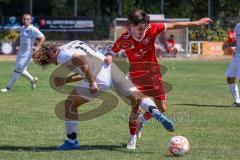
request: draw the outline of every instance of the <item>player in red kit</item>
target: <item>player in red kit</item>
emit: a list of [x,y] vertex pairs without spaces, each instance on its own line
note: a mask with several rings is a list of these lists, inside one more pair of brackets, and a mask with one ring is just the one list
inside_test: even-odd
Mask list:
[[235,32],[233,28],[230,28],[228,32],[228,42],[230,43],[234,43],[236,41],[235,36]]
[[233,52],[235,52],[235,48],[236,44],[235,43],[236,41],[235,36],[236,38],[235,32],[233,28],[229,28],[228,33],[228,42],[227,42],[229,49],[230,47],[231,52],[235,53]]
[[172,56],[176,57],[177,52],[177,48],[175,47],[176,43],[176,40],[174,39],[174,35],[170,35],[170,36],[169,40],[168,38],[166,42],[167,44],[167,53],[169,58],[170,56],[170,54],[173,53],[174,55]]
[[[186,27],[206,25],[213,21],[208,18],[203,18],[197,21],[188,22],[166,23],[150,23],[149,17],[147,13],[142,10],[135,10],[128,14],[128,20],[130,24],[129,30],[120,37],[115,43],[112,48],[113,52],[117,53],[122,50],[123,50],[128,58],[130,65],[129,71],[130,77],[136,88],[146,95],[153,97],[154,101],[161,112],[166,112],[166,94],[159,65],[156,58],[155,51],[154,43],[156,35],[160,33],[160,32],[164,32],[168,29],[176,29]],[[141,135],[141,130],[144,125],[144,122],[152,117],[151,113],[145,111],[144,115],[139,116],[140,121],[138,126],[129,123],[130,132],[131,134],[128,143],[129,146],[133,141],[137,142],[135,139]],[[111,63],[112,59],[111,55],[107,55],[104,62]]]

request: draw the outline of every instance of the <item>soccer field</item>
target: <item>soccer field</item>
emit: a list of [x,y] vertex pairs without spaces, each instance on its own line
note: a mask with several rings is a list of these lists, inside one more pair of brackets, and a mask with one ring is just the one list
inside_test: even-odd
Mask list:
[[[4,94],[0,93],[0,159],[8,160],[13,159],[33,159],[56,160],[67,159],[106,160],[104,159],[114,160],[118,159],[125,160],[135,160],[139,159],[146,160],[178,159],[185,160],[240,160],[240,108],[234,108],[230,107],[232,100],[225,81],[224,73],[230,60],[212,61],[198,61],[194,60],[190,61],[182,61],[164,60],[161,63],[168,68],[168,72],[164,75],[164,79],[172,85],[173,89],[168,95],[168,106],[167,113],[173,120],[176,126],[176,132],[172,133],[167,132],[158,122],[152,120],[145,125],[142,134],[142,138],[138,140],[136,151],[127,151],[126,146],[128,135],[128,115],[131,109],[122,100],[114,110],[98,118],[92,120],[80,122],[78,130],[79,132],[78,138],[81,144],[81,150],[71,151],[59,151],[55,150],[55,146],[61,144],[65,136],[65,129],[63,121],[57,118],[55,114],[55,105],[64,99],[68,96],[57,92],[49,87],[48,80],[50,75],[56,66],[51,66],[45,71],[32,63],[29,68],[30,73],[38,77],[40,81],[37,87],[36,91],[31,91],[29,82],[22,78],[15,85],[12,93]],[[178,158],[170,156],[167,150],[169,139],[175,135],[183,135],[189,139],[191,146],[191,153]],[[0,87],[5,87],[14,67],[14,62],[0,62]],[[100,102],[96,101],[88,105],[83,106],[83,110],[89,108],[93,109]]]

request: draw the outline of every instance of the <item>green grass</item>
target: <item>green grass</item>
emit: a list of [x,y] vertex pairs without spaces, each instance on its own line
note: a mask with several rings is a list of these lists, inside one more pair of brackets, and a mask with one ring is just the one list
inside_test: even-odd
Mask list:
[[[48,84],[48,80],[49,76],[55,67],[51,67],[45,71],[33,64],[29,67],[29,71],[40,78],[37,90],[32,93],[29,82],[22,78],[15,85],[12,93],[6,94],[0,94],[0,159],[8,160],[13,159],[41,159],[48,160],[55,159],[59,160],[64,159],[94,159],[98,160],[107,159],[136,160],[134,159],[153,160],[167,159],[178,160],[240,160],[240,140],[239,136],[240,132],[240,109],[228,107],[232,102],[232,100],[225,81],[224,73],[228,65],[229,61],[164,61],[161,63],[169,68],[168,72],[164,76],[165,80],[173,85],[173,89],[168,95],[168,108],[167,113],[174,121],[176,125],[176,132],[173,134],[164,130],[162,126],[153,120],[146,125],[143,131],[142,137],[137,143],[137,151],[129,151],[125,148],[128,136],[128,116],[130,109],[122,100],[119,104],[113,111],[93,120],[80,122],[79,127],[79,139],[83,148],[78,151],[60,151],[54,150],[54,146],[60,144],[65,137],[65,129],[63,121],[57,118],[54,111],[56,104],[67,97],[51,89]],[[167,149],[168,140],[174,135],[182,135],[187,137],[191,144],[191,153],[181,157],[173,157],[168,154]],[[14,62],[0,62],[0,87],[5,87],[9,79],[14,66]],[[91,107],[95,106],[97,101],[88,105]]]

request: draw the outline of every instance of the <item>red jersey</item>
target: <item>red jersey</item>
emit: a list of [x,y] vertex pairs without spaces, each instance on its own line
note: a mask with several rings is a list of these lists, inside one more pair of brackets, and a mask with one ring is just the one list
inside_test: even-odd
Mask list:
[[233,43],[231,42],[235,42],[235,32],[233,31],[229,31],[228,34],[228,38],[229,36],[228,42]]
[[128,59],[130,63],[130,76],[132,81],[136,86],[140,90],[148,96],[159,97],[162,99],[165,99],[165,92],[163,84],[159,65],[156,58],[154,45],[156,36],[159,33],[166,30],[166,27],[164,23],[150,23],[144,33],[144,35],[141,41],[138,41],[133,38],[130,32],[124,33],[114,44],[112,48],[113,52],[117,53],[121,50],[124,50]]
[[132,36],[130,32],[124,33],[115,43],[112,48],[112,51],[116,53],[117,53],[121,50],[124,50],[129,60],[130,64],[133,62],[155,62],[156,64],[157,60],[155,54],[155,50],[154,45],[155,39],[157,34],[165,30],[166,28],[164,23],[152,23],[151,25],[150,23],[145,31],[145,34],[141,41],[136,41]]
[[172,46],[174,46],[176,43],[177,42],[173,39],[168,39],[167,42],[168,43]]

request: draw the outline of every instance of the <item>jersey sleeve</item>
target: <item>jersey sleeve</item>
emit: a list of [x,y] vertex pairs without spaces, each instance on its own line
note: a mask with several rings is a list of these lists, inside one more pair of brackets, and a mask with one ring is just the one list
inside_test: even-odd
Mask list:
[[156,35],[161,32],[165,32],[167,28],[166,25],[166,23],[151,23],[150,26],[151,24],[151,29],[154,34]]
[[35,28],[34,28],[33,31],[35,37],[40,38],[45,36],[43,34],[39,29]]
[[121,38],[119,38],[113,45],[111,49],[111,51],[115,52],[113,53],[117,53],[121,50],[120,46]]
[[69,52],[65,49],[61,49],[60,47],[59,52],[57,56],[57,61],[59,64],[63,64],[69,62],[71,62],[73,54],[72,52]]

